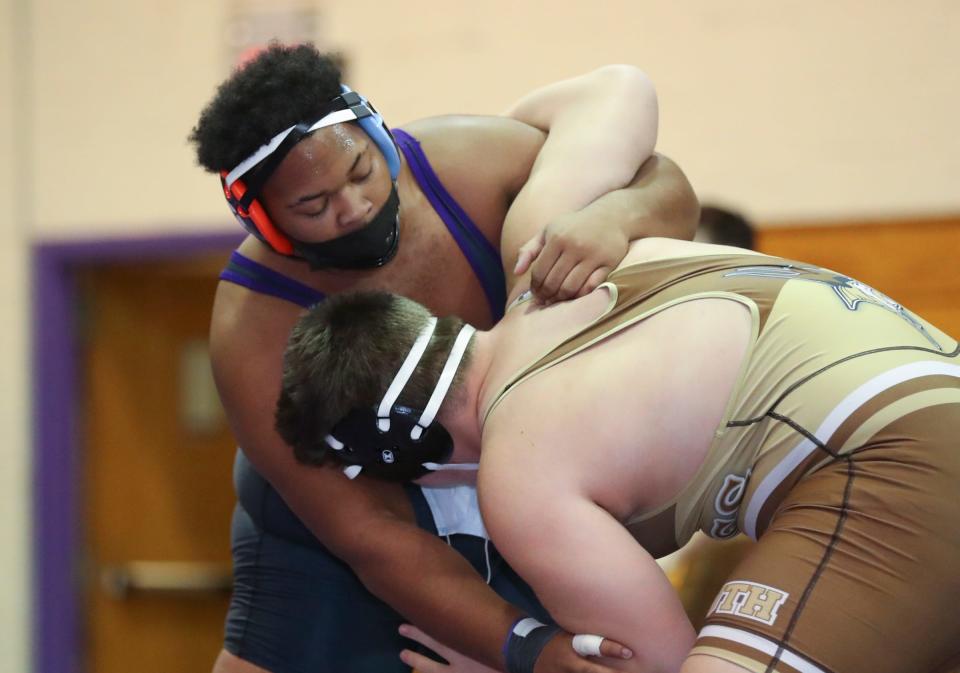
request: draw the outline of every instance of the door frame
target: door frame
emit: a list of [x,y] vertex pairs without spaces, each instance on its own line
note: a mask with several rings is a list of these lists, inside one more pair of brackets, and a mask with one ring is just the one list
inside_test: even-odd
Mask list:
[[32,431],[33,617],[32,669],[37,673],[81,673],[82,620],[78,582],[81,550],[80,461],[78,401],[81,365],[78,345],[79,327],[76,314],[79,272],[101,264],[137,261],[162,261],[181,256],[218,252],[236,247],[245,237],[240,231],[201,230],[197,232],[139,237],[117,237],[37,242],[31,249],[32,300],[31,332]]

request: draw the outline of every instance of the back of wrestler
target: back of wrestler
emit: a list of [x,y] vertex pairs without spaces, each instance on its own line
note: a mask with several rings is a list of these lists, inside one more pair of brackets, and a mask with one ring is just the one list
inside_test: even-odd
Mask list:
[[[640,653],[624,670],[677,670],[683,660],[682,673],[757,671],[933,673],[960,652],[958,627],[951,616],[960,588],[952,569],[960,559],[960,539],[952,496],[960,482],[960,462],[955,437],[960,427],[960,366],[957,341],[873,289],[839,274],[732,248],[652,239],[636,242],[607,286],[576,302],[545,309],[520,302],[493,331],[489,369],[479,395],[483,432],[479,489],[485,517],[494,540],[564,628],[612,635]],[[652,559],[675,550],[698,528],[718,538],[735,534],[739,526],[760,542],[734,572],[707,615],[707,626],[696,643],[679,601]],[[605,316],[632,291],[638,296],[637,320],[611,320]]]

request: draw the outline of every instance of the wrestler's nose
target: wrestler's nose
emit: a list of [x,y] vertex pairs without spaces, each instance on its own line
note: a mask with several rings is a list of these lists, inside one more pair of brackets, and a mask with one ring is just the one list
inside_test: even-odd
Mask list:
[[347,185],[336,194],[336,202],[338,216],[337,221],[340,227],[349,227],[364,222],[367,218],[372,208],[371,202],[367,199],[358,185]]

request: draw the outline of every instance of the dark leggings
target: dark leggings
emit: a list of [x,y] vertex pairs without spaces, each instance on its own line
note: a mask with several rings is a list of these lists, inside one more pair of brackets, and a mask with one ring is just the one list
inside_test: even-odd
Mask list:
[[[275,673],[408,673],[410,669],[397,658],[400,650],[413,644],[396,633],[403,619],[392,609],[368,592],[348,566],[330,554],[308,531],[239,451],[234,470],[239,502],[233,514],[232,543],[234,570],[234,589],[226,622],[225,648],[235,656]],[[448,540],[478,571],[502,597],[533,616],[547,618],[529,587],[509,568],[493,547],[480,538],[453,534]],[[407,488],[420,527],[436,533],[427,503],[418,487]]]

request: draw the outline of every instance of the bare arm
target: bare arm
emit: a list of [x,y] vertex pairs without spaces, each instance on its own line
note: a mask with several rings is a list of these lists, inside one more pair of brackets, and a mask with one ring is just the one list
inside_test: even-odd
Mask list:
[[512,106],[505,114],[548,133],[548,139],[539,154],[530,177],[530,188],[520,197],[546,221],[566,211],[579,209],[605,193],[628,185],[645,159],[650,158],[656,144],[658,120],[657,99],[653,83],[641,69],[627,65],[612,65],[603,67],[581,76],[557,82],[533,91]]
[[612,515],[581,494],[562,478],[532,478],[505,446],[485,446],[479,485],[484,518],[489,531],[505,558],[526,579],[561,626],[573,632],[606,634],[622,642],[636,654],[629,662],[610,662],[615,667],[638,673],[671,673],[678,670],[694,641],[694,633],[677,596],[659,566]]
[[559,216],[531,241],[524,238],[529,232],[521,227],[505,228],[502,238],[502,249],[506,265],[510,250],[518,250],[514,276],[507,275],[511,298],[529,286],[541,301],[564,300],[584,295],[595,289],[622,260],[631,241],[649,237],[663,237],[692,240],[699,217],[699,204],[691,186],[680,168],[670,158],[657,154],[644,163],[628,187],[605,194],[581,210]]
[[[501,248],[506,268],[522,275],[532,264],[533,290],[540,300],[556,300],[579,296],[592,290],[621,259],[630,240],[652,235],[691,239],[700,213],[697,200],[685,176],[673,162],[661,156],[651,158],[656,141],[657,105],[653,86],[643,72],[630,66],[609,66],[583,76],[545,87],[523,99],[509,111],[515,118],[549,132],[527,180],[508,211],[501,238]],[[518,279],[509,277],[510,286]]]

